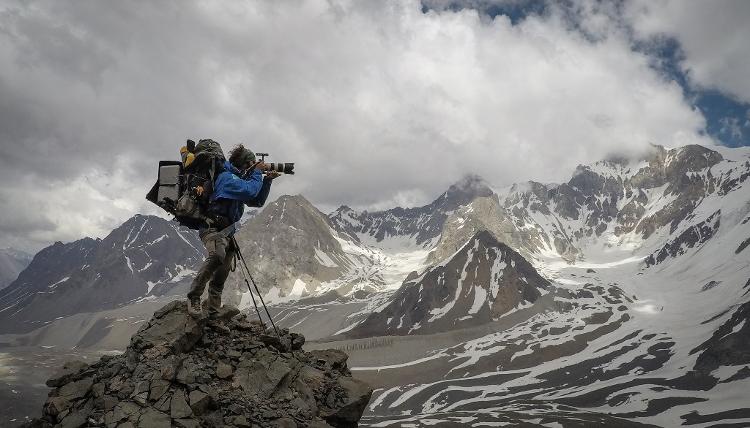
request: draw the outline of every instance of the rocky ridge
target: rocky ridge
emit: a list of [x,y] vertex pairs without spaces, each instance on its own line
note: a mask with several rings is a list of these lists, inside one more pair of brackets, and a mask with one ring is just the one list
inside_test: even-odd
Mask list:
[[[714,216],[714,212],[703,213],[705,217],[694,219],[700,210],[696,208],[708,197],[722,197],[739,189],[750,176],[750,161],[725,158],[717,151],[698,145],[692,145],[671,149],[655,145],[637,159],[614,158],[597,162],[592,165],[580,165],[568,182],[557,185],[549,185],[533,182],[513,186],[502,201],[503,207],[518,226],[538,230],[542,239],[536,246],[537,253],[552,250],[569,262],[584,259],[588,245],[600,241],[605,234],[613,236],[612,243],[623,239],[645,241],[653,237],[659,242],[658,231],[667,228],[669,234],[682,233],[698,221],[706,220],[708,229],[717,222],[720,216]],[[695,238],[696,233],[688,231],[678,245],[685,241],[691,247],[698,244]]]
[[479,197],[490,197],[494,193],[484,180],[480,177],[475,175],[468,175],[453,185],[445,192],[429,204],[421,207],[405,208],[398,207],[383,211],[370,212],[366,211],[358,212],[346,206],[342,206],[329,215],[332,225],[335,229],[357,241],[365,237],[376,242],[380,242],[390,237],[410,237],[417,245],[427,247],[440,236],[444,224],[449,215],[458,208],[465,205]]
[[125,354],[104,357],[90,365],[80,362],[69,362],[46,383],[53,388],[43,408],[43,417],[24,425],[28,427],[71,427],[88,426],[111,427],[267,427],[355,427],[372,394],[372,389],[365,383],[352,378],[346,364],[347,354],[334,350],[303,351],[304,337],[284,329],[276,336],[232,307],[223,306],[220,317],[231,330],[228,334],[207,326],[205,320],[195,320],[188,316],[185,302],[174,301],[155,312],[153,318],[133,336]]
[[192,273],[203,258],[203,246],[195,232],[181,227],[177,223],[153,216],[136,215],[102,239],[85,238],[74,242],[65,244],[58,242],[40,251],[29,265],[12,284],[0,291],[0,333],[30,331],[58,318],[83,312],[90,312],[114,308],[145,296],[164,294],[176,286],[183,277]]

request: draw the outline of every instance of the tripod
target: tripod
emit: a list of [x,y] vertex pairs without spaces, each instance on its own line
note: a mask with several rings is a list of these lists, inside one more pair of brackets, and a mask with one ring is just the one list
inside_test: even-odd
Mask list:
[[[262,319],[253,291],[250,285],[251,282],[258,296],[270,322],[278,338],[281,338],[277,329],[259,290],[249,270],[243,255],[237,242],[233,235],[231,238],[236,250],[242,265],[245,269],[241,269],[247,286],[250,292],[252,300],[262,326],[266,329],[266,326]],[[248,280],[249,277],[250,283]]]

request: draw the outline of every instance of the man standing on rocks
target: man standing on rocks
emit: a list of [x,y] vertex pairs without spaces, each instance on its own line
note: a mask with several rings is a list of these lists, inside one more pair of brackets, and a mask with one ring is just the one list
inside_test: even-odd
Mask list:
[[[278,172],[268,171],[265,162],[257,162],[254,153],[239,144],[230,153],[229,161],[224,162],[224,170],[216,177],[206,216],[212,221],[199,229],[199,235],[208,252],[208,256],[199,270],[188,294],[188,312],[195,318],[202,317],[201,297],[207,283],[209,283],[208,302],[209,325],[226,332],[227,327],[220,323],[216,316],[221,305],[221,297],[224,285],[232,266],[237,250],[234,246],[234,225],[242,217],[244,206],[257,207],[263,206],[269,194],[272,180],[279,176]],[[196,189],[199,195],[205,190],[200,187]]]

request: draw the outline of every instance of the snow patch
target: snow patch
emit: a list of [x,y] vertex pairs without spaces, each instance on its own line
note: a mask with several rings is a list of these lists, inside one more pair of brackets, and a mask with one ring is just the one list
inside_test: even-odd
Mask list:
[[54,288],[58,285],[69,280],[70,278],[71,277],[67,276],[56,282],[47,287],[51,289]]

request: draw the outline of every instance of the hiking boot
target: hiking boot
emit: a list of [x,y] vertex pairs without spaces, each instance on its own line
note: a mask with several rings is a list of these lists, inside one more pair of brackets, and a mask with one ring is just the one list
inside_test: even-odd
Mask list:
[[194,318],[198,318],[202,317],[202,313],[201,302],[200,297],[195,297],[189,298],[188,303],[188,313]]
[[219,332],[220,333],[229,334],[231,330],[230,329],[229,327],[225,325],[223,321],[217,318],[209,318],[208,323],[207,321],[207,326]]

